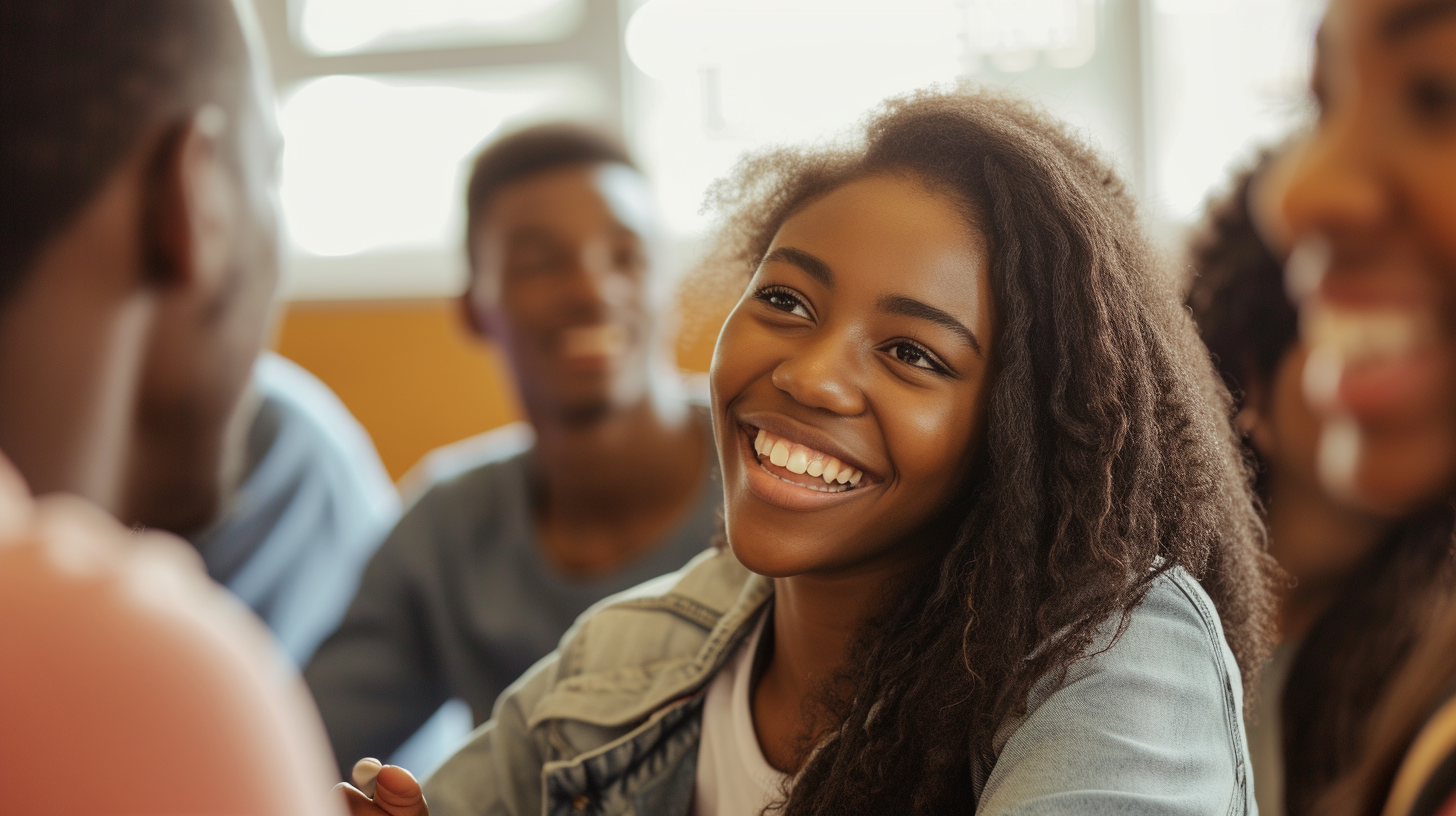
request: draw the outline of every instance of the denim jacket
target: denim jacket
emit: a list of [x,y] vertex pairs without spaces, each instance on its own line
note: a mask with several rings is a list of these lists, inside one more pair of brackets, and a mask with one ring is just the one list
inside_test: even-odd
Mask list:
[[[746,571],[726,549],[704,553],[681,570],[604,601],[587,612],[565,636],[560,646],[502,694],[488,722],[424,784],[433,816],[504,816],[589,814],[687,816],[691,811],[705,687],[747,634],[773,592],[770,580]],[[1045,682],[1032,691],[1025,716],[1004,725],[995,739],[995,764],[973,768],[975,810],[981,814],[1206,814],[1218,816],[1256,814],[1242,723],[1241,679],[1211,601],[1194,579],[1178,568],[1161,576],[1115,641],[1116,619],[1105,624],[1103,637],[1055,688]]]

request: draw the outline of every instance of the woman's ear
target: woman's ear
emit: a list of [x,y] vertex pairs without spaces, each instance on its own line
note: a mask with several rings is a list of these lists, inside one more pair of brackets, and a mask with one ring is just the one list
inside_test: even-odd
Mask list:
[[228,126],[227,115],[216,105],[207,105],[159,140],[149,185],[149,202],[146,227],[149,252],[147,274],[153,284],[165,287],[203,286],[209,289],[220,288],[225,278],[238,231],[239,207],[235,179],[225,160],[223,138]]

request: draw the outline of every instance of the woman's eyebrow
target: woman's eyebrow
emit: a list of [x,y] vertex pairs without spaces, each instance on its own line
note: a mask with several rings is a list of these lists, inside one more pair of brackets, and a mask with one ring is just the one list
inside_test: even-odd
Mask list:
[[1394,43],[1416,33],[1432,25],[1445,21],[1456,21],[1456,0],[1419,0],[1398,8],[1386,15],[1379,28],[1383,38],[1388,43]]
[[921,301],[900,295],[888,295],[881,298],[877,304],[880,309],[887,312],[908,317],[926,320],[949,329],[962,337],[978,356],[985,357],[982,347],[975,335],[968,327],[946,312]]
[[826,288],[832,289],[834,285],[834,276],[828,264],[810,253],[791,247],[780,246],[772,250],[764,259],[764,263],[776,261],[788,263],[799,268]]

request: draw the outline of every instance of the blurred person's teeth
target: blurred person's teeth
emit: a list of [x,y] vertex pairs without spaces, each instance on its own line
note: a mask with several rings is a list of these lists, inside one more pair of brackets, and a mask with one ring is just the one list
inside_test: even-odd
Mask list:
[[821,458],[816,458],[809,462],[806,468],[807,474],[813,477],[821,477],[825,468],[825,461]]
[[856,469],[850,477],[848,482],[852,486],[856,485],[860,482],[863,475],[862,471]]
[[774,443],[769,456],[771,463],[777,466],[782,467],[787,464],[789,456],[789,447],[784,441],[780,440]]
[[616,356],[625,349],[627,338],[625,328],[615,324],[600,324],[596,325],[576,327],[566,330],[563,335],[563,350],[568,357],[589,357]]
[[1336,347],[1328,345],[1314,345],[1306,358],[1302,375],[1302,387],[1306,400],[1315,407],[1322,408],[1335,402],[1344,367],[1343,355]]
[[841,484],[847,483],[853,474],[853,469],[846,467],[842,467],[836,477],[836,481]]
[[1394,357],[1410,352],[1423,338],[1422,322],[1413,311],[1397,309],[1355,310],[1323,305],[1306,311],[1303,328],[1304,338],[1312,348],[1327,347],[1336,351],[1345,361],[1362,362]]
[[808,463],[808,451],[802,447],[795,445],[792,449],[787,461],[782,465],[789,471],[796,474],[802,474],[806,472]]
[[763,454],[765,450],[765,445],[767,438],[767,432],[761,429],[760,428],[755,439],[754,445],[756,453]]
[[822,477],[827,485],[834,482],[841,468],[841,464],[836,458],[830,458],[824,466]]
[[1339,497],[1348,497],[1355,494],[1356,474],[1360,459],[1362,443],[1359,427],[1353,419],[1348,417],[1336,417],[1326,423],[1321,430],[1317,454],[1317,468],[1320,479],[1327,490]]

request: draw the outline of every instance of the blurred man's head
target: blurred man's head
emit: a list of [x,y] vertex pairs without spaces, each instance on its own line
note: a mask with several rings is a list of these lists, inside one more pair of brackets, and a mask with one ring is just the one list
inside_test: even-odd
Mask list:
[[657,229],[648,186],[621,145],[594,130],[560,123],[525,130],[492,143],[476,160],[468,188],[467,250],[472,276],[464,300],[468,321],[477,332],[498,342],[511,362],[527,410],[536,417],[551,416],[570,422],[587,422],[647,399],[658,325],[652,273],[652,251]]
[[0,414],[0,443],[37,491],[68,490],[94,498],[126,521],[183,531],[210,521],[221,501],[223,436],[260,345],[278,271],[275,182],[279,142],[265,70],[249,46],[250,11],[227,0],[50,0],[7,5],[0,31],[0,138],[5,178],[0,198],[0,378],[9,390]]

